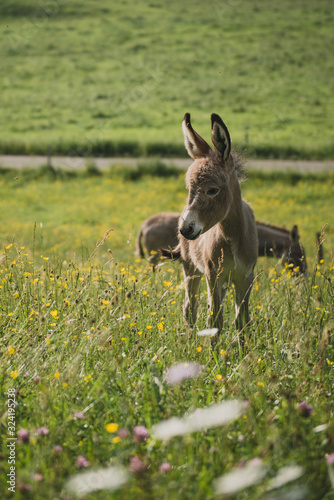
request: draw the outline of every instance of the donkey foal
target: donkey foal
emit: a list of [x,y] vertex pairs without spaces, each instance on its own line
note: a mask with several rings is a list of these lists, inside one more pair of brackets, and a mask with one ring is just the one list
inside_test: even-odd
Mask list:
[[242,176],[241,161],[231,149],[231,141],[228,129],[217,114],[211,114],[213,150],[207,143],[191,126],[190,114],[186,113],[182,125],[186,149],[194,161],[186,173],[186,185],[189,191],[187,202],[179,221],[179,245],[175,250],[181,253],[185,283],[184,318],[192,325],[196,322],[197,300],[201,276],[205,274],[207,285],[209,306],[212,312],[209,318],[209,326],[218,328],[221,333],[223,326],[223,308],[222,303],[228,286],[235,283],[236,319],[237,328],[241,331],[250,321],[248,306],[250,294],[254,278],[254,267],[257,261],[258,249],[257,231],[253,213],[247,202],[242,199],[239,180]]

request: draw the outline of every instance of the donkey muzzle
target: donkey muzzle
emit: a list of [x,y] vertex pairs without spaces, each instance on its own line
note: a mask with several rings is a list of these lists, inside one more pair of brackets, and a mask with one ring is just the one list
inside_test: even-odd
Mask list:
[[197,224],[193,221],[189,222],[183,219],[181,219],[181,223],[179,228],[180,232],[185,238],[190,240],[194,240],[198,238],[202,232],[203,228]]

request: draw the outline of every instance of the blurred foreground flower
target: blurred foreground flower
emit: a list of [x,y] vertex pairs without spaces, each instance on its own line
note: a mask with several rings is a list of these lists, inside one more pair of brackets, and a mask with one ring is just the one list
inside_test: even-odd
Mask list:
[[160,467],[159,469],[161,473],[165,473],[171,470],[171,464],[168,462],[163,462]]
[[197,335],[202,336],[213,336],[217,334],[218,332],[218,328],[208,328],[210,329],[205,329],[197,332]]
[[130,458],[130,469],[132,473],[137,474],[141,473],[145,468],[145,465],[143,461],[136,455]]
[[279,488],[288,483],[297,479],[303,475],[304,471],[302,467],[297,465],[291,465],[293,466],[282,467],[278,472],[276,476],[270,481],[269,485],[269,489],[275,489]]
[[84,419],[85,417],[85,413],[81,411],[77,411],[74,413],[74,417],[77,419]]
[[147,439],[149,434],[147,429],[145,426],[139,425],[137,426],[135,426],[133,430],[134,436],[134,440],[138,442],[143,442]]
[[114,466],[104,469],[99,469],[95,471],[90,471],[75,475],[66,483],[66,488],[75,494],[84,495],[94,491],[103,490],[115,490],[123,486],[128,481],[128,473],[121,467]]
[[32,489],[32,485],[31,485],[28,483],[19,483],[18,486],[18,491],[23,493],[28,492],[30,492]]
[[303,417],[310,417],[313,412],[313,407],[305,402],[301,402],[299,405],[299,409]]
[[229,495],[234,494],[261,481],[265,476],[267,472],[267,468],[261,463],[263,462],[259,459],[252,460],[245,466],[232,471],[215,480],[214,487],[216,494],[224,494]]
[[29,431],[26,429],[20,429],[17,434],[18,440],[18,442],[22,442],[25,443],[29,442]]
[[110,423],[106,424],[105,428],[107,431],[107,432],[111,433],[115,433],[118,429],[119,427],[117,423]]
[[182,362],[184,363],[179,363],[173,366],[168,369],[166,375],[166,379],[168,384],[173,385],[177,384],[181,382],[187,378],[194,378],[198,376],[201,371],[200,365],[194,363]]
[[168,420],[162,422],[153,427],[152,434],[157,438],[163,440],[167,440],[173,437],[183,435],[189,433],[224,425],[237,418],[244,412],[245,408],[244,402],[237,400],[230,400],[208,407],[196,409],[194,412],[182,418],[174,417]]
[[43,475],[39,473],[36,473],[32,475],[32,479],[33,479],[37,482],[42,482],[44,480],[44,476]]
[[41,427],[36,430],[36,434],[40,436],[45,436],[49,434],[49,429],[43,426]]
[[120,439],[126,439],[129,435],[129,431],[127,429],[123,428],[121,428],[120,430],[119,428],[118,435]]
[[87,458],[81,455],[79,455],[76,460],[76,466],[79,468],[85,468],[89,466],[90,464],[90,463]]

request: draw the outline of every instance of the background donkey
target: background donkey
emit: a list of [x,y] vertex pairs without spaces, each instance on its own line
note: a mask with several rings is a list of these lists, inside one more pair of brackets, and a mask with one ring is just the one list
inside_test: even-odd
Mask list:
[[239,180],[242,175],[241,164],[238,158],[231,151],[231,139],[227,128],[219,116],[214,113],[211,117],[213,150],[206,142],[191,126],[190,114],[186,113],[182,125],[186,149],[194,161],[186,173],[186,185],[189,191],[187,202],[179,220],[179,245],[185,281],[184,317],[191,324],[195,324],[197,312],[197,298],[201,277],[204,273],[207,283],[209,304],[211,308],[210,326],[217,327],[221,332],[223,325],[223,312],[222,303],[228,286],[234,282],[236,293],[236,321],[239,331],[250,321],[248,307],[249,298],[254,278],[254,267],[256,263],[258,251],[257,233],[253,212],[249,205],[242,199]]
[[298,268],[300,273],[305,273],[307,270],[307,264],[304,249],[299,240],[298,225],[294,225],[290,231],[283,227],[256,221],[257,227],[259,246],[259,256],[279,257],[282,258],[282,263],[292,264],[294,268]]
[[[160,252],[166,256],[175,259],[180,258],[180,252],[176,253],[174,249],[178,244],[178,229],[179,219],[181,214],[175,213],[160,213],[150,217],[144,221],[137,236],[136,245],[136,254],[145,258],[144,247],[149,259],[155,265],[158,261]],[[262,256],[282,258],[282,262],[292,264],[294,268],[299,267],[299,272],[304,273],[307,269],[307,264],[304,249],[299,240],[298,228],[295,224],[290,232],[284,226],[278,226],[262,222],[256,221],[256,225],[258,237],[258,256]],[[324,257],[321,252],[319,260]]]
[[178,243],[178,223],[180,214],[174,213],[164,213],[164,212],[152,216],[145,220],[141,226],[136,242],[136,249],[135,254],[143,258],[145,257],[143,244],[148,255],[148,259],[155,265],[158,261],[160,256],[159,251],[160,248],[171,249],[175,247]]

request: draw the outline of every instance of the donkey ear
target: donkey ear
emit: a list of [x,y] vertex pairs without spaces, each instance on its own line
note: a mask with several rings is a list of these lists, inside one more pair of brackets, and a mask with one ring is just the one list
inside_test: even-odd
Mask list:
[[182,125],[182,130],[183,130],[185,146],[189,156],[195,159],[201,158],[208,155],[211,150],[210,146],[207,143],[193,128],[190,121],[190,114],[186,113],[183,120]]
[[294,225],[291,230],[290,234],[293,242],[297,242],[299,241],[299,237],[298,226],[296,225]]
[[231,141],[229,132],[226,126],[220,117],[216,114],[211,114],[211,123],[212,127],[211,136],[215,151],[221,158],[225,163],[228,159],[231,151]]

